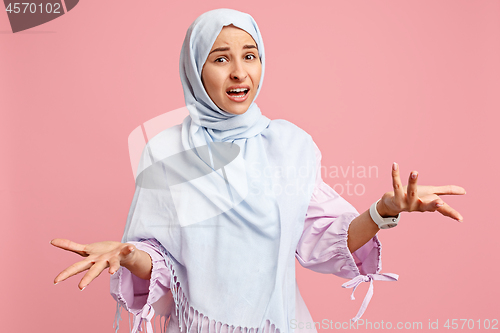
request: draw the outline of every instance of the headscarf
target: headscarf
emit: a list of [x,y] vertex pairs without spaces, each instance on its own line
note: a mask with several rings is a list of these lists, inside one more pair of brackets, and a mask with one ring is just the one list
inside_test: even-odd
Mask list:
[[201,333],[200,323],[208,318],[212,329],[219,325],[262,332],[294,332],[288,325],[295,315],[295,250],[303,229],[306,212],[313,191],[316,168],[313,142],[310,136],[295,125],[283,120],[268,120],[253,101],[246,113],[235,115],[219,109],[208,96],[201,81],[201,71],[213,44],[223,27],[231,24],[249,33],[257,44],[263,72],[265,63],[264,45],[257,25],[250,15],[229,9],[220,9],[201,14],[188,29],[182,48],[180,60],[180,74],[189,115],[181,124],[165,130],[149,141],[139,166],[135,192],[122,242],[155,238],[163,246],[167,263],[172,275],[171,288],[183,331],[195,323],[195,329]]
[[259,94],[263,81],[265,69],[265,54],[261,35],[256,23],[250,15],[235,10],[225,9],[219,9],[207,12],[198,17],[188,29],[182,48],[180,59],[180,73],[186,105],[195,107],[190,108],[191,118],[196,125],[205,127],[215,141],[227,141],[236,138],[251,137],[261,132],[269,124],[269,119],[262,115],[257,105],[253,102],[245,113],[237,116],[222,110],[210,99],[202,83],[201,76],[203,66],[216,39],[224,26],[233,25],[247,32],[254,40],[257,46],[262,68],[262,73],[255,97]]

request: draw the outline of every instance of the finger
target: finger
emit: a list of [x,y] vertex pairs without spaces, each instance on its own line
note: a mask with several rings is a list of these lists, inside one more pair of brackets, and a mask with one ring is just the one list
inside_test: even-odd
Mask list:
[[62,249],[76,253],[82,256],[86,256],[88,255],[85,251],[85,245],[80,244],[75,242],[73,242],[67,239],[61,239],[57,238],[50,241],[51,244]]
[[132,260],[134,260],[135,250],[136,249],[134,245],[126,243],[120,250],[119,256],[120,264],[121,265],[128,263]]
[[125,244],[128,246],[123,247],[120,251],[120,253],[118,257],[113,257],[108,260],[109,266],[109,273],[113,275],[117,272],[121,265],[122,260],[127,261],[130,254],[135,251],[135,246],[131,244]]
[[397,203],[401,203],[403,201],[404,197],[403,185],[402,185],[400,177],[399,168],[398,164],[394,161],[392,169],[392,173],[393,187],[395,195],[395,200]]
[[80,290],[82,290],[92,282],[95,278],[99,276],[102,271],[107,267],[108,267],[108,262],[106,261],[99,261],[95,263],[94,263],[87,273],[84,276],[80,282],[78,286]]
[[412,171],[410,174],[408,182],[407,191],[407,196],[409,208],[408,210],[411,211],[416,210],[419,204],[419,200],[417,192],[417,184],[418,174],[416,171]]
[[123,247],[120,251],[120,255],[124,258],[130,255],[135,250],[135,246],[131,244],[127,244],[127,246]]
[[109,264],[109,273],[113,275],[119,270],[120,266],[120,261],[118,257],[113,257],[108,260]]
[[459,186],[453,185],[447,185],[445,186],[435,186],[434,189],[434,193],[438,195],[462,195],[466,194],[466,193],[465,189]]
[[418,210],[422,212],[426,212],[426,211],[430,212],[434,212],[435,211],[440,207],[444,205],[444,203],[442,199],[436,196],[437,198],[433,200],[430,200],[426,202],[422,200],[420,200],[420,204]]
[[67,279],[68,278],[88,269],[92,267],[92,262],[87,260],[83,260],[81,261],[76,263],[72,265],[60,273],[54,280],[54,284],[56,284]]
[[437,211],[444,215],[452,218],[460,222],[463,222],[463,218],[461,214],[457,212],[457,211],[447,204],[445,203],[443,203],[443,205],[437,209]]

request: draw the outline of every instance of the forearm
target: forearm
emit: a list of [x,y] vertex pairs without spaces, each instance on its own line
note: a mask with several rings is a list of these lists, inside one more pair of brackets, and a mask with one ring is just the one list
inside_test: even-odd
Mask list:
[[[376,233],[380,230],[377,224],[373,220],[370,215],[370,211],[368,210],[362,214],[355,218],[351,223],[348,230],[348,237],[347,241],[348,247],[351,253],[355,252],[357,250],[365,244],[376,235]],[[385,210],[380,201],[379,201],[376,208],[379,214],[383,217],[388,217],[394,215]]]
[[347,245],[351,253],[356,251],[374,237],[379,230],[379,227],[375,223],[370,216],[369,210],[367,210],[352,221],[349,226],[348,231]]
[[148,280],[151,278],[152,264],[152,260],[150,256],[147,252],[137,249],[133,251],[136,252],[132,261],[125,263],[120,264],[129,270],[133,274],[142,279]]

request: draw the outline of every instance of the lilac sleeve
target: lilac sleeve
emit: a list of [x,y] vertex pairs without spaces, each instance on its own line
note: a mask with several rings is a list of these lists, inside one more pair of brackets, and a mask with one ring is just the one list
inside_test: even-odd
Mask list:
[[322,180],[321,173],[321,152],[315,145],[316,151],[317,171],[316,182],[307,213],[303,233],[299,241],[296,251],[296,257],[302,266],[321,273],[330,273],[345,278],[351,279],[361,274],[378,273],[381,265],[380,255],[381,245],[376,235],[355,252],[351,254],[347,246],[348,229],[352,220],[359,215],[355,208],[344,199]]
[[152,260],[152,267],[151,278],[147,280],[142,279],[134,275],[126,268],[122,267],[113,275],[111,276],[110,289],[111,294],[118,304],[117,317],[114,322],[117,326],[120,315],[119,310],[120,306],[124,308],[134,316],[134,325],[132,332],[137,331],[144,321],[146,326],[150,325],[156,309],[156,313],[163,316],[169,313],[168,305],[163,301],[170,292],[171,274],[167,267],[163,256],[160,249],[161,245],[156,241],[151,239],[143,242],[127,242],[134,245],[138,249],[144,251],[149,254]]
[[390,273],[380,273],[381,267],[381,245],[376,235],[360,248],[351,254],[347,246],[347,240],[349,225],[359,214],[354,207],[345,200],[323,181],[321,175],[321,153],[315,144],[316,152],[317,173],[315,187],[312,194],[305,221],[303,232],[296,249],[296,257],[301,265],[312,270],[323,273],[330,273],[350,280],[341,286],[345,288],[354,288],[350,299],[354,299],[354,291],[361,282],[369,282],[370,286],[357,315],[351,320],[355,322],[363,315],[373,294],[373,281],[397,281],[399,275]]

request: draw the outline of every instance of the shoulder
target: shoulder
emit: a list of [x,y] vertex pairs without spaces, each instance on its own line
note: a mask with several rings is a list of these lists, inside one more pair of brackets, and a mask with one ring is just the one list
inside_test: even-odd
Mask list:
[[293,131],[304,133],[308,135],[308,133],[298,126],[291,122],[287,120],[283,119],[275,119],[270,121],[270,127],[274,127],[277,129],[279,129]]
[[301,152],[296,156],[300,159],[304,159],[316,161],[318,154],[318,149],[311,135],[298,126],[289,121],[282,119],[275,119],[270,122],[268,129],[271,133],[269,133],[272,138],[274,144],[276,144],[280,149],[280,153],[286,155],[292,152]]
[[287,120],[283,119],[276,119],[270,121],[269,128],[272,130],[278,132],[283,139],[287,138],[295,140],[292,141],[301,140],[312,141],[312,136],[304,130],[298,126]]
[[165,145],[165,143],[170,143],[173,141],[180,141],[181,137],[181,132],[182,124],[178,124],[163,130],[148,140],[147,145],[148,146],[152,148],[155,147],[161,147]]
[[314,141],[311,135],[304,130],[298,126],[289,121],[282,119],[271,120],[269,128],[278,132],[281,140],[287,147],[293,146],[298,147],[301,149],[306,149],[314,152],[315,160],[320,163],[322,156],[320,149]]
[[[160,132],[151,138],[146,142],[137,140],[137,150],[141,144],[142,146],[142,151],[138,170],[143,170],[151,165],[155,162],[166,158],[182,151],[181,132],[181,125],[179,124],[166,129]],[[130,137],[129,139],[129,146],[130,144]]]

